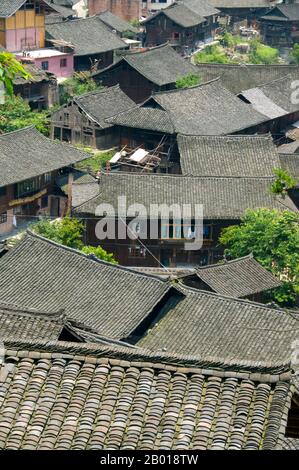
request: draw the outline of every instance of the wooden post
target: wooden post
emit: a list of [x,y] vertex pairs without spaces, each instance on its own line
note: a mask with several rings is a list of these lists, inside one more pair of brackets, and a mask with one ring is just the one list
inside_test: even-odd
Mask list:
[[72,209],[72,187],[74,180],[74,175],[73,171],[71,171],[68,176],[68,195],[67,212],[70,213],[71,213]]

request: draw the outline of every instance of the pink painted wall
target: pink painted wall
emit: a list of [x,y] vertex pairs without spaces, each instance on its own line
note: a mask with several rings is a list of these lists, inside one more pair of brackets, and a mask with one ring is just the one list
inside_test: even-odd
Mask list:
[[41,42],[42,38],[40,38],[40,31],[36,28],[25,28],[27,29],[6,30],[6,49],[10,52],[14,52],[23,50],[27,46],[40,47]]
[[[74,58],[73,54],[65,54],[63,55],[46,58],[44,58],[34,59],[35,64],[38,68],[42,68],[42,62],[48,61],[49,66],[47,71],[55,74],[58,78],[63,77],[67,78],[72,76],[74,72]],[[61,59],[66,59],[67,61],[67,66],[65,67],[61,67],[60,63]]]

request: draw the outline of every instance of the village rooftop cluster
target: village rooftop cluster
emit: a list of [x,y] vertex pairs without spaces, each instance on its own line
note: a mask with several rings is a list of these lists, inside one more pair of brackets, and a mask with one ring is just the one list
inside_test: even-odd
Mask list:
[[12,91],[3,83],[0,116],[0,450],[177,450],[299,450],[299,2],[267,0],[117,0],[0,0],[0,55],[16,58],[26,73],[18,72],[12,79]]

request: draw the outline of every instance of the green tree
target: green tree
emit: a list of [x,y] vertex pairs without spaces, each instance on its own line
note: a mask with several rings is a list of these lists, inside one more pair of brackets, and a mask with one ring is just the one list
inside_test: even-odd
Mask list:
[[116,260],[114,258],[113,254],[109,253],[107,253],[104,249],[99,246],[96,247],[87,245],[82,248],[82,250],[83,252],[88,255],[92,254],[98,258],[104,261],[109,262],[113,264],[117,264]]
[[299,64],[299,44],[295,43],[297,44],[294,44],[293,48],[290,54],[290,62],[292,63]]
[[61,103],[63,104],[68,102],[72,97],[77,96],[97,90],[104,87],[97,85],[95,81],[93,80],[88,72],[77,72],[70,78],[64,81],[61,87]]
[[289,190],[294,188],[296,184],[296,180],[291,176],[290,176],[288,172],[281,168],[276,168],[273,170],[276,177],[275,181],[274,182],[271,187],[271,191],[273,194],[280,195],[284,198],[287,194]]
[[13,81],[17,75],[25,79],[31,78],[30,74],[26,70],[21,63],[17,60],[13,54],[6,52],[0,52],[0,81],[3,85],[7,95],[12,96],[13,94]]
[[223,47],[218,45],[210,45],[200,52],[194,55],[194,62],[197,63],[213,63],[228,64],[232,64],[236,63],[236,61],[230,58]]
[[238,44],[246,42],[240,35],[234,35],[231,33],[227,31],[225,31],[220,40],[220,42],[223,46],[231,48],[233,48]]
[[264,267],[283,280],[283,284],[281,288],[276,289],[269,297],[280,304],[290,306],[294,304],[299,293],[299,218],[298,214],[288,211],[269,210],[265,208],[261,208],[256,210],[247,210],[245,214],[241,219],[240,225],[230,226],[222,231],[219,241],[225,248],[225,255],[233,259],[253,253],[254,257]]
[[188,75],[181,77],[176,80],[176,88],[179,89],[189,88],[193,86],[199,85],[201,83],[201,79],[199,75],[195,74],[188,74]]
[[33,125],[41,132],[47,136],[49,132],[48,123],[48,111],[43,111],[38,113],[31,111],[29,104],[20,97],[12,96],[8,96],[6,99],[4,104],[0,106],[0,133],[10,132],[29,126]]
[[97,258],[116,264],[117,263],[112,254],[108,253],[100,247],[95,247],[84,245],[83,240],[84,225],[82,221],[73,217],[67,216],[61,219],[53,221],[47,220],[49,219],[39,221],[31,226],[32,231],[42,236],[65,246],[82,251],[86,254],[94,254]]
[[278,49],[262,44],[259,40],[255,39],[250,42],[249,62],[253,64],[262,64],[266,65],[277,64],[279,61],[279,53]]

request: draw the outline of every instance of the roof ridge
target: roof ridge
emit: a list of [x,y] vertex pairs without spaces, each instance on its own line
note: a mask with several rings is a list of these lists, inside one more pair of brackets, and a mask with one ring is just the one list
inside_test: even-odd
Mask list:
[[106,358],[112,360],[116,358],[121,362],[128,362],[140,363],[141,367],[145,362],[155,368],[161,368],[161,364],[166,365],[173,371],[179,371],[186,368],[193,372],[197,371],[208,375],[212,375],[217,371],[218,375],[222,371],[225,377],[229,370],[234,377],[238,376],[243,377],[245,371],[249,372],[249,376],[259,371],[262,379],[269,381],[269,374],[273,374],[277,375],[277,381],[282,380],[290,380],[292,371],[290,363],[283,363],[279,362],[270,364],[269,362],[237,361],[233,359],[229,360],[218,357],[210,356],[204,358],[194,355],[185,355],[168,352],[152,351],[141,348],[132,348],[115,344],[77,343],[57,341],[31,341],[4,339],[5,354],[24,357],[24,352],[28,354],[33,350],[39,350],[41,359],[44,353],[48,359],[50,354],[54,359],[58,355],[69,359],[74,356],[79,360],[84,361],[86,357]]
[[[232,134],[221,135],[201,134],[202,135],[192,134],[180,133],[182,132],[178,133],[178,137],[196,138],[199,139],[240,139],[244,138],[250,140],[262,139],[266,140],[267,139],[273,141],[272,137],[270,132],[263,134],[240,134],[236,135]],[[298,144],[299,146],[299,141]]]
[[261,310],[268,311],[270,310],[277,313],[283,313],[293,318],[299,322],[299,314],[297,311],[293,310],[280,308],[276,309],[268,305],[246,299],[228,296],[214,292],[206,291],[202,289],[199,289],[187,286],[183,284],[179,281],[180,282],[176,283],[180,285],[176,288],[184,294],[185,290],[188,293],[195,295],[203,295],[217,298],[224,301],[232,301],[249,305],[253,307],[259,308]]
[[45,137],[42,133],[39,132],[34,124],[30,125],[28,125],[28,126],[13,130],[13,131],[6,132],[2,134],[0,134],[0,138],[17,133],[21,133],[27,130],[32,129],[33,129],[38,132]]
[[275,176],[215,176],[196,176],[192,175],[170,174],[150,174],[142,173],[124,172],[126,171],[118,172],[106,172],[102,170],[101,175],[112,177],[119,177],[119,178],[128,176],[134,178],[152,178],[185,179],[191,178],[194,179],[199,179],[208,180],[206,179],[215,180],[228,180],[232,179],[234,180],[238,179],[243,180],[267,180],[271,181],[275,179]]
[[[293,74],[289,73],[285,75],[285,76],[277,78],[273,80],[271,80],[267,82],[265,82],[256,86],[255,87],[240,91],[238,94],[238,95],[242,95],[242,93],[248,91],[248,90],[259,89],[265,86],[270,85],[277,82],[284,80],[292,75]],[[299,4],[298,5],[299,7]]]
[[116,89],[120,89],[119,83],[110,87],[106,87],[105,85],[104,87],[88,92],[84,93],[80,95],[76,95],[71,98],[74,100],[75,100],[86,97],[87,96],[95,95]]
[[230,260],[224,260],[224,262],[215,263],[203,266],[198,266],[196,267],[196,271],[212,268],[217,267],[226,266],[226,265],[241,261],[242,260],[246,259],[253,258],[253,254],[251,252],[249,255],[245,255],[242,257],[237,258]]
[[[35,233],[29,229],[27,229],[25,237],[29,238],[34,238],[63,250],[78,255],[87,260],[92,261],[100,265],[106,266],[110,268],[116,269],[128,272],[132,274],[144,277],[149,277],[156,280],[166,283],[168,283],[168,281],[149,274],[136,272],[128,267],[111,263],[107,261],[102,260],[98,258],[92,254],[88,254],[88,255],[81,251],[74,248],[68,247],[59,243],[54,241]],[[20,245],[16,245],[16,249],[17,247]]]
[[149,99],[151,98],[155,98],[155,96],[159,96],[162,95],[187,92],[194,89],[200,88],[202,87],[213,83],[219,81],[221,82],[221,78],[220,76],[206,82],[197,84],[187,88],[183,88],[170,90],[160,91],[154,92]]
[[51,312],[41,311],[39,309],[35,308],[31,308],[27,307],[19,306],[17,304],[7,303],[0,300],[0,310],[6,310],[12,313],[26,315],[30,316],[30,315],[43,317],[65,319],[67,318],[64,309],[61,309],[55,312]]

